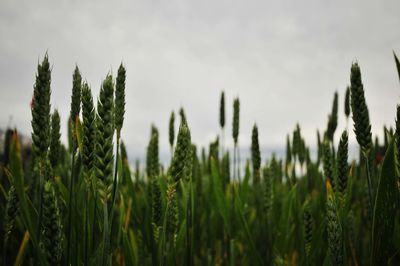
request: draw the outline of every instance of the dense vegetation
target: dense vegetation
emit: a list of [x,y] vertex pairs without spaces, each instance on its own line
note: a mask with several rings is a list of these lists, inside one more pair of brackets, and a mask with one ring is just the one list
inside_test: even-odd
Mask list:
[[[398,105],[395,129],[385,129],[384,141],[373,139],[360,68],[357,62],[351,66],[349,85],[344,93],[344,116],[353,119],[356,138],[360,148],[360,160],[348,162],[348,132],[341,129],[340,143],[333,143],[338,123],[338,92],[335,96],[325,131],[317,133],[318,152],[315,160],[311,159],[309,145],[304,140],[300,125],[296,125],[292,134],[287,135],[286,154],[284,158],[271,157],[266,163],[260,155],[259,132],[256,124],[252,130],[251,158],[246,160],[245,169],[241,169],[238,138],[240,130],[240,98],[234,99],[232,126],[233,152],[224,146],[227,121],[225,114],[225,94],[221,93],[219,122],[222,131],[208,148],[199,150],[191,140],[190,124],[182,108],[179,112],[179,127],[175,137],[175,112],[171,113],[169,124],[169,139],[172,161],[166,165],[161,164],[159,158],[159,133],[156,126],[152,125],[147,151],[145,171],[138,164],[132,172],[121,136],[125,113],[125,68],[121,63],[116,78],[108,74],[102,84],[96,105],[89,85],[83,82],[79,69],[75,68],[73,75],[70,117],[68,121],[69,142],[66,148],[60,141],[60,117],[56,109],[51,112],[51,69],[47,55],[38,66],[32,104],[32,142],[30,147],[22,147],[16,130],[7,130],[2,158],[0,208],[2,265],[263,265],[400,265],[400,199],[399,195],[400,109]],[[400,63],[395,55],[396,66],[400,76]]]

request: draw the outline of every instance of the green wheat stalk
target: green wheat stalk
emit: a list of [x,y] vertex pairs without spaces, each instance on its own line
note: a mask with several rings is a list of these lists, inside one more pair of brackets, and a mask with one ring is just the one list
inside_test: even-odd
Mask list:
[[372,208],[373,204],[372,201],[373,197],[372,192],[372,188],[369,163],[370,159],[369,156],[372,145],[372,141],[371,124],[370,124],[368,108],[366,102],[364,93],[364,89],[361,77],[361,73],[360,68],[357,62],[352,64],[350,80],[351,80],[351,104],[353,116],[354,126],[354,132],[355,132],[357,141],[361,147],[361,151],[365,159],[366,163],[368,189],[369,203]]
[[251,147],[251,154],[253,170],[253,183],[255,186],[259,184],[260,180],[260,171],[261,159],[259,143],[258,134],[258,129],[256,124],[254,124],[252,132]]
[[114,83],[111,75],[107,75],[101,86],[100,93],[97,105],[97,116],[96,120],[97,134],[96,138],[97,140],[97,144],[95,148],[96,157],[95,164],[97,179],[96,183],[97,183],[98,194],[103,207],[103,238],[102,261],[101,265],[107,265],[109,256],[109,236],[110,238],[109,229],[109,217],[107,203],[111,196],[113,178],[112,180],[113,162],[113,147],[114,125],[113,119],[114,89]]
[[[76,153],[78,146],[78,142],[76,132],[76,122],[79,118],[81,98],[81,92],[82,80],[80,72],[76,65],[73,75],[73,81],[71,101],[71,108],[69,124],[70,124],[71,136],[71,151],[72,155],[71,164],[71,173],[69,187],[68,226],[67,239],[67,264],[69,264],[71,257],[71,242],[72,226],[73,213],[75,209],[74,203],[76,207],[76,198],[73,198],[73,193],[75,189],[74,183],[75,179],[74,172],[75,174],[75,161]],[[77,242],[74,247],[77,254]],[[75,231],[76,240],[77,238],[77,232]]]

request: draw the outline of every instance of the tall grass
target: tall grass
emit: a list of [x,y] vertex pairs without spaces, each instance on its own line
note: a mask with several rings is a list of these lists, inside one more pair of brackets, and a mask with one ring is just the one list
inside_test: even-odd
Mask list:
[[[0,261],[4,265],[168,265],[400,265],[400,222],[399,169],[400,110],[398,106],[395,131],[389,127],[383,141],[377,138],[373,144],[367,104],[359,63],[352,64],[350,75],[350,85],[342,94],[336,91],[324,134],[318,129],[316,138],[317,154],[315,159],[310,154],[313,143],[307,143],[299,122],[291,134],[286,135],[286,154],[282,157],[272,155],[268,161],[262,155],[258,127],[254,125],[251,136],[251,158],[246,158],[246,167],[241,169],[239,151],[239,97],[234,98],[232,123],[233,161],[229,149],[224,147],[223,133],[226,124],[225,109],[225,93],[221,94],[219,106],[219,123],[221,135],[212,140],[207,150],[196,146],[191,137],[190,121],[181,107],[179,129],[175,137],[175,113],[171,112],[168,135],[159,131],[155,125],[151,126],[145,165],[136,164],[135,171],[131,171],[128,154],[121,135],[124,119],[129,119],[129,113],[125,114],[126,69],[121,63],[116,78],[108,74],[101,85],[96,107],[90,86],[83,81],[77,66],[74,71],[70,116],[68,120],[69,146],[65,147],[61,140],[61,117],[55,109],[51,114],[51,69],[47,54],[38,66],[32,104],[32,145],[24,147],[16,130],[9,130],[4,147],[0,182],[1,240],[2,256]],[[357,141],[360,147],[360,159],[348,162],[349,135],[346,128],[338,128],[338,107],[339,95],[344,95],[345,108],[344,117],[349,119],[351,110]],[[160,163],[159,144],[168,138],[172,155],[169,163]],[[333,142],[336,129],[343,132],[337,147]],[[135,137],[135,132],[128,132],[129,137]]]

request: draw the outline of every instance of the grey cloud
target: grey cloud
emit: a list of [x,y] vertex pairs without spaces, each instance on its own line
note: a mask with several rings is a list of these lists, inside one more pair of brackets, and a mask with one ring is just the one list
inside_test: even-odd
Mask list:
[[[341,113],[345,86],[348,84],[351,61],[358,60],[361,66],[374,133],[382,136],[381,128],[385,124],[393,126],[399,86],[391,53],[393,49],[399,52],[400,36],[398,31],[400,2],[395,1],[167,1],[22,1],[17,5],[14,1],[5,0],[0,3],[0,85],[0,125],[6,125],[11,114],[15,125],[27,135],[30,131],[30,113],[29,106],[37,63],[47,50],[53,65],[52,80],[52,107],[59,108],[65,125],[69,110],[73,68],[76,62],[97,96],[102,79],[110,71],[115,72],[121,60],[127,66],[127,112],[123,136],[133,157],[139,156],[145,152],[151,123],[159,127],[161,135],[160,144],[164,157],[168,156],[168,120],[170,112],[184,106],[187,113],[194,141],[204,146],[218,134],[218,102],[221,89],[226,91],[228,120],[225,134],[227,145],[231,145],[231,121],[233,97],[239,96],[241,100],[240,142],[245,150],[249,145],[252,125],[257,122],[260,133],[260,143],[267,151],[284,146],[286,133],[291,133],[296,122],[301,123],[307,142],[314,145],[316,128],[325,129],[334,90],[339,91]],[[346,127],[346,120],[340,115],[339,132]]]

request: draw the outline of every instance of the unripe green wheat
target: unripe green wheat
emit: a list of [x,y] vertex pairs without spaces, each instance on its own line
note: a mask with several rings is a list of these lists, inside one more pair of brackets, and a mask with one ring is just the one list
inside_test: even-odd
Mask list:
[[152,210],[152,223],[158,227],[161,223],[162,208],[161,197],[161,191],[158,176],[155,177],[150,180],[151,184],[151,190]]
[[270,210],[272,206],[273,202],[273,175],[272,171],[271,166],[265,166],[263,170],[264,188],[264,194],[263,192],[264,199],[264,209],[267,214]]
[[300,163],[301,168],[302,167],[307,158],[307,151],[304,139],[302,138],[300,138],[298,154],[298,158]]
[[237,145],[238,141],[239,129],[239,121],[240,109],[240,105],[239,98],[235,98],[237,99],[234,99],[233,110],[233,120],[232,135],[234,140],[234,144]]
[[332,186],[334,191],[336,190],[336,183],[334,179],[333,173],[332,156],[331,149],[328,141],[326,139],[323,144],[323,165],[324,175],[326,179],[328,179]]
[[121,153],[121,159],[123,163],[126,162],[127,162],[128,158],[126,146],[124,142],[122,140],[120,145]]
[[301,147],[301,129],[299,124],[297,122],[295,130],[293,132],[293,140],[292,149],[293,155],[298,157],[300,153]]
[[252,160],[253,172],[253,178],[254,178],[253,182],[255,185],[259,183],[260,179],[260,171],[261,159],[259,143],[258,136],[258,129],[256,124],[254,124],[252,132],[251,151]]
[[304,233],[305,247],[306,255],[307,259],[309,259],[311,248],[311,244],[313,236],[313,220],[308,206],[307,206],[304,211],[303,217],[304,227]]
[[170,183],[167,188],[167,230],[168,238],[171,239],[172,243],[174,243],[178,227],[178,209],[176,195],[176,183]]
[[34,93],[32,101],[32,122],[31,122],[33,131],[32,132],[32,147],[33,155],[36,161],[45,159],[47,155],[50,142],[50,99],[51,91],[50,87],[51,79],[51,72],[47,54],[46,54],[41,64],[38,65],[36,80],[34,87]]
[[72,135],[72,143],[73,153],[77,147],[77,140],[75,130],[75,126],[77,117],[79,117],[80,110],[81,98],[82,80],[80,72],[77,66],[76,65],[73,75],[73,83],[71,101],[71,110],[70,114]]
[[353,116],[354,126],[354,132],[355,132],[357,141],[361,147],[361,151],[366,162],[365,166],[367,174],[369,206],[369,213],[372,214],[373,198],[373,193],[372,182],[370,172],[370,151],[372,147],[372,141],[371,124],[370,124],[368,108],[366,103],[360,69],[357,62],[352,64],[351,71],[351,103]]
[[97,110],[98,114],[96,120],[96,124],[97,128],[96,133],[97,145],[95,149],[96,151],[96,167],[98,180],[97,184],[100,197],[104,204],[109,199],[112,187],[113,156],[113,137],[114,133],[113,120],[113,102],[114,86],[111,75],[108,75],[104,81],[103,81],[97,106]]
[[348,172],[348,138],[347,131],[344,131],[342,134],[339,145],[338,149],[337,162],[337,175],[338,173],[337,180],[338,185],[337,187],[338,193],[339,191],[343,197],[344,194],[347,186]]
[[356,138],[363,152],[366,153],[371,149],[372,143],[372,137],[371,128],[368,109],[365,98],[364,93],[363,83],[362,82],[360,69],[357,62],[352,65],[351,70],[351,102],[354,124],[354,131],[356,135]]
[[317,165],[319,165],[323,156],[323,151],[321,138],[319,130],[317,130]]
[[211,159],[211,157],[215,159],[217,164],[217,166],[219,161],[216,159],[218,159],[219,151],[219,137],[217,137],[214,141],[209,144],[209,159]]
[[334,134],[337,127],[338,119],[338,94],[339,93],[335,92],[334,97],[332,108],[332,111],[328,118],[327,135],[328,139],[331,141],[333,141]]
[[170,117],[169,124],[169,142],[171,150],[171,151],[173,150],[175,135],[175,125],[174,127],[175,119],[175,114],[172,110]]
[[348,118],[350,115],[351,110],[350,101],[350,86],[347,86],[346,89],[345,97],[344,108],[345,116]]
[[183,178],[184,180],[188,178],[191,172],[191,165],[192,155],[191,140],[189,128],[188,128],[186,123],[182,122],[179,129],[177,140],[177,145],[174,154],[171,166],[171,174],[176,183]]
[[328,245],[331,257],[332,265],[343,265],[344,260],[343,255],[343,244],[342,229],[335,204],[334,195],[330,186],[329,181],[327,183],[327,203],[326,208],[327,208],[326,212],[328,240]]
[[10,152],[11,143],[13,132],[14,134],[14,130],[8,128],[5,133],[4,136],[3,159],[2,161],[4,166],[6,166],[9,164]]
[[179,113],[181,117],[181,123],[183,123],[187,124],[187,120],[185,112],[182,106],[179,111]]
[[4,250],[7,245],[7,243],[12,232],[15,222],[15,220],[18,214],[19,210],[19,202],[15,188],[12,184],[9,190],[8,194],[4,217],[3,225],[4,233]]
[[125,87],[126,71],[122,63],[119,67],[117,76],[116,80],[115,91],[115,126],[117,133],[117,138],[121,137],[120,136],[120,133],[123,125],[125,110]]
[[230,159],[229,152],[226,152],[223,157],[222,159],[221,172],[221,176],[223,179],[223,183],[225,186],[229,183],[230,177]]
[[85,181],[87,186],[91,185],[91,180],[93,172],[95,159],[95,142],[96,138],[95,119],[96,116],[93,101],[91,90],[87,83],[84,83],[82,89],[82,107],[83,129],[82,162]]
[[234,145],[233,166],[233,180],[236,180],[236,178],[239,178],[239,171],[240,165],[239,167],[240,161],[238,164],[237,161],[239,161],[238,147],[239,125],[240,109],[240,105],[239,98],[235,98],[234,101],[233,106],[233,110],[232,131],[232,136],[234,141]]
[[211,142],[209,145],[209,152],[208,156],[207,165],[208,166],[207,170],[211,173],[211,161],[213,158],[218,169],[219,167],[219,137],[217,137],[215,141]]
[[395,61],[398,74],[400,80],[400,62],[394,51],[393,52],[393,53]]
[[62,230],[61,218],[59,210],[58,205],[53,186],[51,181],[47,181],[44,186],[43,205],[43,217],[42,244],[43,250],[49,265],[60,265],[62,252],[63,251],[62,242],[63,241]]
[[147,176],[151,179],[158,176],[160,173],[159,155],[158,140],[158,132],[157,128],[153,125],[151,129],[151,135],[149,144],[147,150],[146,166]]
[[158,131],[156,127],[152,125],[151,132],[151,136],[147,151],[146,169],[151,191],[150,192],[150,196],[152,204],[152,222],[155,228],[154,227],[155,234],[158,229],[157,229],[161,222],[161,192],[160,185],[158,179],[160,172],[159,154],[158,145]]
[[60,130],[60,118],[59,114],[57,110],[55,110],[51,118],[51,136],[50,149],[49,158],[53,169],[56,169],[60,161],[61,155],[61,144],[60,139],[61,135]]
[[286,163],[289,164],[291,163],[292,157],[292,150],[290,142],[290,137],[291,136],[287,135],[286,142]]
[[220,103],[220,108],[219,119],[220,127],[223,128],[224,128],[225,124],[225,95],[223,91],[221,92]]

